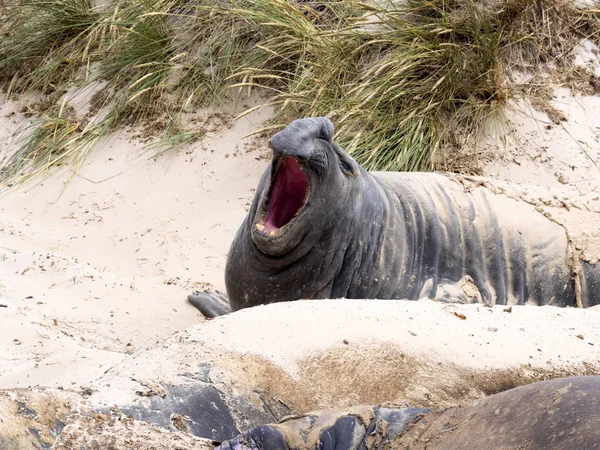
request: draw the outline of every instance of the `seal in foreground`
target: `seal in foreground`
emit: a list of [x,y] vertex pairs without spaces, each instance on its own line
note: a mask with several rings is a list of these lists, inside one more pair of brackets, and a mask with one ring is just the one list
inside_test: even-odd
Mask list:
[[416,299],[424,297],[503,304],[526,304],[588,307],[600,302],[600,265],[575,257],[567,231],[561,224],[541,213],[531,204],[477,187],[469,191],[448,176],[430,173],[389,173],[365,171],[333,141],[334,127],[328,118],[298,119],[272,137],[273,160],[261,179],[251,209],[233,241],[228,257],[225,276],[228,296],[198,293],[189,296],[190,301],[209,317],[260,304],[309,298]]
[[255,427],[217,448],[223,450],[258,448],[265,450],[302,449],[306,450],[329,449],[333,450],[368,449],[531,449],[597,449],[600,442],[600,395],[598,390],[600,377],[590,376],[559,379],[531,384],[488,397],[468,404],[439,411],[424,408],[358,407],[334,411],[323,411],[295,416],[276,424]]

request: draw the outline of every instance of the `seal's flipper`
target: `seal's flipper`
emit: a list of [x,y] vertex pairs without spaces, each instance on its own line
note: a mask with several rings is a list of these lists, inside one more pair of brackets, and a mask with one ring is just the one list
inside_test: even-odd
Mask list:
[[393,409],[382,406],[353,408],[349,411],[340,410],[322,411],[283,418],[277,425],[260,425],[249,429],[238,436],[220,445],[214,450],[234,450],[247,448],[269,450],[288,450],[295,447],[290,446],[288,442],[305,442],[302,448],[309,450],[324,450],[364,448],[392,448],[396,438],[402,436],[407,429],[432,412],[429,408],[410,408]]
[[196,291],[188,296],[189,302],[193,305],[207,318],[212,318],[228,314],[232,312],[227,296],[223,293],[219,291],[212,292],[208,290]]
[[456,282],[442,278],[438,280],[434,290],[434,282],[432,278],[425,280],[418,299],[432,299],[436,301],[447,303],[470,304],[482,304],[490,307],[491,304],[481,293],[471,276],[467,275]]

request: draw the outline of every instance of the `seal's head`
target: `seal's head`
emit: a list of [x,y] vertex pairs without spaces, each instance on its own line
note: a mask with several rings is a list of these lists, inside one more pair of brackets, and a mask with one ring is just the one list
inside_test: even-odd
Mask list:
[[[361,173],[358,164],[333,141],[334,127],[330,120],[324,117],[301,119],[297,120],[271,138],[271,146],[273,150],[273,161],[264,176],[255,199],[256,205],[254,215],[250,217],[252,229],[252,240],[264,255],[279,256],[297,247],[300,242],[305,240],[314,241],[321,239],[324,231],[338,219],[349,194],[349,184]],[[319,213],[311,214],[311,210]]]

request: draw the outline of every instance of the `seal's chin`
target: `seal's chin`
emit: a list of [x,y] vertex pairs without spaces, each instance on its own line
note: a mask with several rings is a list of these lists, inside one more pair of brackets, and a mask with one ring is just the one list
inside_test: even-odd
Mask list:
[[302,166],[297,159],[290,157],[286,157],[277,159],[276,168],[271,183],[271,188],[266,201],[266,212],[263,219],[260,219],[255,226],[257,231],[264,235],[272,238],[278,236],[281,230],[284,226],[293,222],[302,208],[306,204],[308,197],[308,178]]

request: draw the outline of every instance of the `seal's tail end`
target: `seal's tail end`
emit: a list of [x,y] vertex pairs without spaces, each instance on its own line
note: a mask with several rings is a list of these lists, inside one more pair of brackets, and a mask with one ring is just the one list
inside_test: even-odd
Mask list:
[[231,313],[232,311],[226,294],[222,293],[218,291],[214,292],[207,290],[202,291],[197,291],[187,296],[189,302],[194,306],[207,318],[213,318]]

